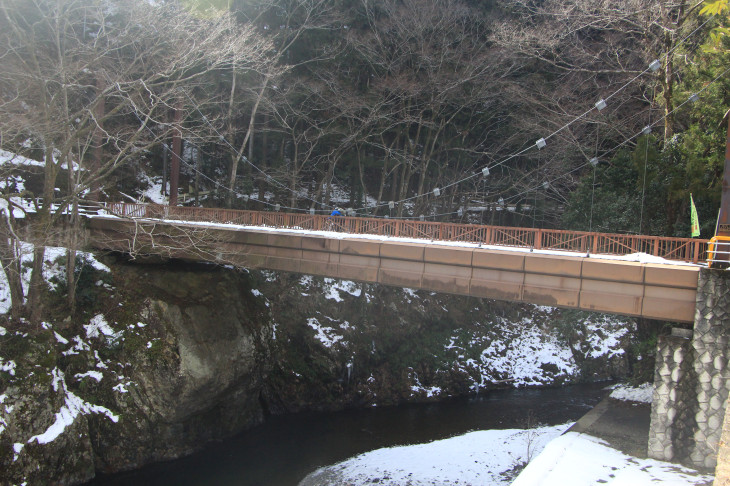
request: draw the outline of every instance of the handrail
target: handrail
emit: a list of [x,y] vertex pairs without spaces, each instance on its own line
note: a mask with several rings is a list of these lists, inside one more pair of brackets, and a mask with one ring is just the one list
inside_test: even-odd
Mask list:
[[433,222],[340,216],[334,217],[320,215],[177,206],[133,203],[102,203],[102,208],[110,214],[135,218],[146,218],[185,221],[221,223],[307,230],[331,230],[357,234],[364,234],[446,241],[470,242],[484,245],[507,246],[536,249],[622,255],[634,253],[645,253],[665,259],[697,263],[707,261],[709,240],[700,239],[602,233],[546,229],[494,226],[441,222]]

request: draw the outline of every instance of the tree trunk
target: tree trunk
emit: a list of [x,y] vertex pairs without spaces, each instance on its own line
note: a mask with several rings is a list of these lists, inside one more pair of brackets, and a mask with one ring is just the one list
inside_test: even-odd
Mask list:
[[200,207],[200,182],[201,166],[200,159],[202,156],[200,151],[196,151],[195,164],[196,169],[195,174],[194,184],[195,202],[196,207]]
[[43,189],[43,201],[39,208],[36,219],[36,224],[32,225],[33,261],[30,282],[28,290],[28,303],[31,321],[35,323],[40,322],[43,311],[41,296],[43,288],[43,263],[45,251],[46,240],[51,230],[51,212],[54,195],[55,182],[57,177],[58,167],[53,158],[54,147],[46,142],[45,147],[44,184]]
[[182,108],[181,102],[175,107],[174,118],[174,128],[172,142],[172,153],[170,175],[170,191],[169,206],[177,206],[178,202],[179,173],[182,154],[182,134],[180,128],[180,124],[182,120]]
[[[664,73],[664,91],[663,95],[664,101],[664,138],[665,144],[673,135],[673,87],[673,54],[667,56]],[[665,45],[669,50],[673,44],[673,35],[671,32],[667,32]]]
[[4,210],[0,210],[0,216],[2,219],[2,224],[0,227],[0,263],[6,276],[10,292],[11,302],[10,315],[14,318],[21,318],[24,314],[24,296],[22,284],[22,268],[20,240],[15,232],[14,225],[14,219],[12,216],[12,208],[7,208],[7,215]]
[[254,122],[260,103],[262,100],[266,89],[271,78],[271,76],[267,74],[261,87],[251,111],[249,125],[248,129],[241,144],[240,148],[233,156],[229,184],[229,197],[232,198],[235,191],[235,184],[238,168],[238,164],[249,141],[254,129]]
[[361,203],[360,203],[363,208],[367,208],[367,195],[368,193],[364,178],[364,166],[362,163],[360,155],[360,151],[358,149],[358,169],[359,177],[361,188]]
[[70,315],[75,314],[76,298],[76,282],[75,278],[76,250],[78,246],[77,238],[78,232],[78,202],[75,196],[77,186],[74,179],[74,170],[69,156],[67,154],[66,158],[69,191],[73,194],[73,200],[70,208],[70,218],[67,229],[68,231],[66,240],[66,269],[67,291],[67,301]]
[[[102,95],[104,88],[104,83],[101,75],[97,75],[96,84],[96,89],[97,103],[94,109],[94,113],[96,124],[93,134],[92,143],[93,146],[92,151],[91,172],[95,174],[102,168],[103,144],[103,119],[105,115],[105,101]],[[100,191],[99,182],[94,180],[93,185],[90,189],[89,198],[93,201],[99,201]]]

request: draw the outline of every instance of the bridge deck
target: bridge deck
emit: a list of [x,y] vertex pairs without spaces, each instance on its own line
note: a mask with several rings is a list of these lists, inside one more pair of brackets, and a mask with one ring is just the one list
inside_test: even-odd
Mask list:
[[472,296],[684,322],[693,322],[699,267],[690,265],[654,264],[602,259],[596,256],[572,256],[489,249],[477,246],[449,246],[425,241],[420,243],[347,237],[328,237],[314,234],[233,227],[210,226],[180,222],[93,218],[88,221],[90,243],[98,248],[141,254],[151,254],[195,260],[212,261],[248,267],[308,274]]
[[617,254],[644,253],[666,259],[697,263],[706,261],[708,240],[699,239],[559,230],[553,229],[509,227],[443,222],[357,217],[330,217],[322,215],[191,207],[122,203],[106,203],[103,208],[111,214],[127,217],[231,224],[320,231],[325,230],[338,231],[350,234],[362,234],[446,241],[455,241],[536,249],[548,249],[598,254]]

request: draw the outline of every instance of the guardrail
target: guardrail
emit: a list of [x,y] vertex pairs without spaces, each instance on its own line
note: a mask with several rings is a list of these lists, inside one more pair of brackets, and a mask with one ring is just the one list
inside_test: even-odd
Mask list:
[[715,236],[709,242],[707,253],[707,258],[708,266],[714,268],[725,269],[730,267],[730,238],[721,236]]
[[614,234],[560,230],[476,225],[467,224],[338,216],[270,212],[128,203],[103,203],[102,208],[110,214],[126,217],[244,225],[319,231],[328,231],[447,241],[457,241],[489,245],[578,252],[622,255],[634,253],[644,253],[671,260],[699,263],[707,260],[708,240],[685,238]]

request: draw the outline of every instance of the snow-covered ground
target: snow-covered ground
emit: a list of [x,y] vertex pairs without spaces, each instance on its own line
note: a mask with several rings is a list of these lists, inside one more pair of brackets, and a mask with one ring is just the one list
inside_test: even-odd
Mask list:
[[529,464],[512,484],[514,486],[585,486],[598,484],[622,486],[652,486],[657,484],[678,486],[683,485],[700,485],[711,484],[713,477],[700,474],[693,470],[673,464],[655,460],[638,458],[626,455],[612,448],[605,442],[589,435],[573,432],[569,432],[550,442],[536,459]]
[[[336,484],[357,485],[377,483],[381,484],[418,486],[423,485],[509,485],[512,478],[511,471],[528,460],[529,456],[543,449],[547,443],[567,430],[571,424],[525,430],[515,429],[475,431],[456,437],[423,444],[379,449],[359,455],[338,464],[318,470],[300,484],[305,485]],[[327,482],[321,482],[325,477]]]
[[651,403],[652,401],[653,387],[651,383],[646,383],[637,387],[633,387],[621,385],[614,388],[609,397],[619,400],[643,403]]
[[[609,484],[620,486],[687,485],[711,484],[713,477],[674,464],[629,456],[612,448],[605,442],[589,435],[572,432],[563,433],[573,424],[523,430],[519,429],[476,431],[452,438],[424,444],[380,449],[359,455],[338,464],[321,469],[312,474],[300,484],[304,486],[344,484],[343,485],[379,484],[418,486],[424,485],[519,486],[575,486]],[[526,462],[530,454],[535,456],[515,480],[510,472]]]

